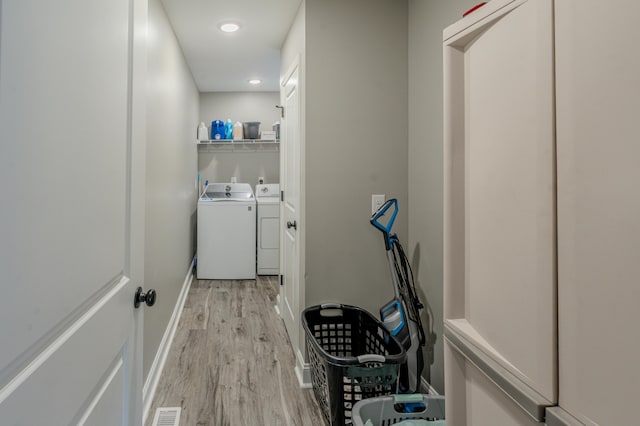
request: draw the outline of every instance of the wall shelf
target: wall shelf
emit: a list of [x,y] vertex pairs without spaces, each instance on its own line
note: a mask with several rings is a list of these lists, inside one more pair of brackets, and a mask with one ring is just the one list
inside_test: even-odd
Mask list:
[[245,139],[240,140],[219,140],[195,141],[199,148],[198,152],[258,152],[275,152],[279,151],[280,140]]
[[220,145],[241,144],[279,144],[281,140],[272,140],[250,139],[244,139],[240,140],[217,140],[197,141],[197,145]]

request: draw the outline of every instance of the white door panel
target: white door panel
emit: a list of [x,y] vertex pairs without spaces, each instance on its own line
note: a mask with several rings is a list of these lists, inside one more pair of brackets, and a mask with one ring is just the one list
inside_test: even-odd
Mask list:
[[[3,194],[3,218],[0,228],[12,246],[3,245],[2,259],[13,267],[1,268],[11,275],[4,277],[12,283],[11,296],[17,300],[31,300],[31,307],[25,310],[20,304],[10,303],[0,311],[15,323],[30,325],[17,335],[10,330],[0,329],[0,341],[11,339],[12,344],[0,352],[0,371],[63,320],[68,313],[122,274],[125,255],[125,195],[127,132],[128,39],[127,30],[129,11],[127,0],[101,6],[76,4],[65,7],[49,2],[27,1],[23,2],[3,2],[2,17],[0,80],[0,127],[2,131],[2,180],[10,190]],[[113,32],[114,21],[124,24],[117,39],[106,45],[99,34]],[[102,95],[104,82],[95,76],[110,76],[110,91]],[[93,20],[95,36],[78,37]],[[68,291],[62,292],[51,283],[52,277],[64,282]],[[56,62],[61,55],[74,66],[62,67]],[[101,52],[88,58],[86,51]],[[94,132],[98,119],[100,132]]]
[[140,155],[144,124],[141,120],[141,72],[143,46],[138,41],[146,24],[146,2],[129,0],[62,1],[26,0],[0,2],[0,180],[4,186],[0,216],[0,269],[3,273],[3,296],[0,301],[0,416],[3,424],[75,423],[86,417],[93,424],[113,424],[112,408],[119,407],[118,424],[133,422],[140,417],[138,363],[140,313],[133,311],[133,294],[142,281],[140,256],[143,201],[132,195],[141,193],[143,166]]
[[282,171],[281,188],[284,192],[284,200],[282,204],[281,223],[282,235],[282,260],[283,286],[281,293],[281,312],[294,350],[298,348],[298,340],[300,324],[300,258],[299,235],[301,225],[300,220],[300,208],[299,204],[300,196],[300,97],[298,84],[299,76],[299,67],[297,61],[284,80],[282,89],[284,98],[285,114],[283,121],[283,134],[281,151],[284,161],[281,161]]
[[465,409],[451,410],[447,412],[447,424],[473,426],[494,426],[498,425],[523,426],[543,425],[543,423],[535,420],[524,411],[486,376],[471,362],[459,353],[449,341],[445,339],[445,368],[447,380],[446,387],[456,388],[456,403]]
[[[291,341],[294,337],[294,332],[296,326],[297,312],[298,310],[296,298],[296,286],[292,283],[295,276],[295,269],[291,263],[285,261],[287,265],[284,270],[285,280],[283,289],[284,303],[285,308],[284,313],[285,323],[287,326]],[[284,253],[285,258],[291,259],[295,258],[296,241],[295,237],[289,232],[285,232],[284,242],[285,240]]]
[[121,414],[126,411],[121,393],[125,385],[126,369],[123,359],[127,356],[122,358],[118,358],[116,363],[108,374],[83,415],[78,422],[79,425],[117,425],[124,422]]
[[[124,289],[131,285],[128,279],[122,278],[107,295],[103,297],[80,318],[72,324],[49,346],[39,353],[37,357],[0,392],[0,416],[4,424],[21,424],[30,425],[45,424],[53,418],[63,424],[71,424],[87,413],[104,384],[113,380],[108,377],[103,377],[106,371],[110,377],[114,365],[120,365],[130,369],[130,357],[129,326],[133,320],[132,297]],[[113,349],[114,342],[122,342],[120,348]],[[30,408],[35,401],[37,396],[37,411]],[[120,368],[118,373],[121,377],[124,371]],[[79,400],[83,404],[78,407]]]
[[[453,34],[445,43],[445,323],[470,342],[472,347],[490,358],[513,376],[513,381],[524,383],[538,394],[533,399],[550,405],[557,401],[556,376],[556,297],[554,111],[552,2],[548,0],[503,1],[491,2],[467,19],[468,28],[462,29],[458,23]],[[468,405],[465,409],[475,409],[477,405]],[[491,7],[500,11],[490,14]]]

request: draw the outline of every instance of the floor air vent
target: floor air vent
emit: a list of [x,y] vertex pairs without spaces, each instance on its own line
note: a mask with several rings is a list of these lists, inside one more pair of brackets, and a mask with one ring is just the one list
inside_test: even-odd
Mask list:
[[161,407],[156,410],[154,420],[151,426],[179,426],[180,415],[181,411],[181,407]]

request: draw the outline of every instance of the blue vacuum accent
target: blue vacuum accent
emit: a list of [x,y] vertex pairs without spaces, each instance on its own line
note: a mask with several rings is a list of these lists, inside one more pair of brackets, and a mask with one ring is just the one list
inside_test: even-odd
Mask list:
[[399,301],[395,300],[388,305],[380,309],[380,316],[383,323],[388,319],[390,313],[397,312],[399,313],[399,322],[397,326],[391,330],[387,330],[395,337],[401,332],[405,325],[405,314]]
[[[373,226],[380,230],[383,234],[385,239],[385,247],[387,251],[392,250],[393,242],[393,237],[396,235],[389,234],[392,228],[396,218],[398,211],[398,206],[397,199],[394,198],[389,200],[380,207],[371,217],[370,222]],[[388,209],[392,207],[392,205],[394,209],[385,226],[378,220],[385,215]]]
[[420,317],[420,310],[424,308],[417,295],[409,261],[400,243],[397,235],[391,232],[398,212],[398,203],[396,199],[389,199],[371,216],[370,223],[383,234],[386,252],[392,279],[394,294],[394,298],[386,304],[380,308],[380,317],[385,328],[401,342],[407,353],[407,360],[401,365],[397,393],[419,393],[421,385],[421,375],[424,365],[422,349],[426,342],[425,336]]

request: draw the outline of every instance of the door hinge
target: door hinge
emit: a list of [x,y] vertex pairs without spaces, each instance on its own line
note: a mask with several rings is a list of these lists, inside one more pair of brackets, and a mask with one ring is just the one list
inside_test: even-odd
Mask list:
[[284,276],[282,275],[280,275],[280,286],[283,286],[284,284]]
[[281,200],[283,203],[284,199],[284,192],[285,191],[281,190],[281,195],[280,193],[281,197]]

